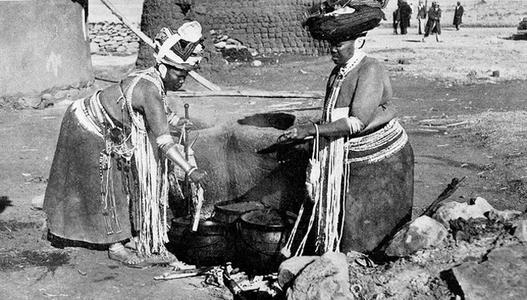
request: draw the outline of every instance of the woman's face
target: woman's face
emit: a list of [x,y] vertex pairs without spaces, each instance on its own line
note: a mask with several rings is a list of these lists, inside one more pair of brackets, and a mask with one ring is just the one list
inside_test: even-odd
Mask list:
[[167,67],[167,73],[164,79],[164,84],[167,90],[174,91],[178,90],[181,88],[185,81],[187,74],[188,76],[188,71],[175,68],[171,67]]
[[355,44],[355,40],[347,40],[349,41],[345,41],[336,43],[332,43],[330,49],[331,57],[334,63],[338,65],[344,65],[354,54],[355,49],[354,44]]

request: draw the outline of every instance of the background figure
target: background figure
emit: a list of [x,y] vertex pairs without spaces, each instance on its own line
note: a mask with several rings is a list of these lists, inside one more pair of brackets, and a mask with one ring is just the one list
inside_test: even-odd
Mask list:
[[398,30],[397,29],[399,25],[400,20],[400,16],[399,9],[398,7],[393,13],[393,26],[394,34],[398,34]]
[[436,35],[436,41],[440,43],[439,36],[441,33],[441,27],[440,22],[441,14],[441,10],[438,3],[434,1],[429,11],[428,12],[428,20],[425,28],[425,32],[424,36],[422,40],[424,42],[426,37],[428,37],[431,33],[435,33]]
[[455,8],[453,23],[454,27],[455,25],[456,30],[459,30],[459,27],[462,23],[462,18],[464,11],[464,9],[458,0],[456,7]]
[[423,25],[424,27],[424,20],[426,19],[427,15],[427,5],[422,3],[424,2],[420,0],[418,5],[417,12],[418,30],[418,34],[420,35],[423,33],[422,28]]
[[401,34],[403,35],[407,34],[407,29],[410,25],[410,17],[411,19],[412,10],[410,6],[407,2],[406,0],[402,0],[399,4],[400,4],[398,10],[399,10]]

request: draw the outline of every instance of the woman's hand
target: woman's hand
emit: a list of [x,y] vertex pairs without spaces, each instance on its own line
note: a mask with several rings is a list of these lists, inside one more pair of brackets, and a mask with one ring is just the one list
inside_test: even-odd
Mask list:
[[176,124],[175,126],[178,128],[180,128],[184,126],[187,127],[193,127],[194,125],[190,119],[184,118],[180,118]]
[[188,127],[192,127],[194,125],[193,124],[189,119],[185,118],[181,118],[174,113],[170,113],[168,117],[167,117],[169,125],[176,128],[180,128],[184,126]]
[[199,184],[203,187],[206,186],[208,175],[204,170],[198,169],[194,169],[196,170],[191,171],[189,175],[188,175],[191,181],[195,183]]
[[285,131],[284,132],[281,136],[282,139],[291,140],[302,140],[308,137],[314,136],[313,135],[314,128],[313,124],[306,124],[302,125],[296,125],[291,127]]

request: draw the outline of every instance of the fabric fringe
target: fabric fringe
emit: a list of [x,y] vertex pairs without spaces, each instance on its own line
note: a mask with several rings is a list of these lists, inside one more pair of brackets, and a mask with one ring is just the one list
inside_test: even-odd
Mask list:
[[[319,167],[319,184],[311,185],[313,206],[307,229],[294,255],[299,256],[303,254],[308,237],[312,231],[316,219],[317,223],[317,233],[315,245],[315,251],[320,254],[328,252],[339,251],[341,239],[344,227],[345,208],[345,197],[342,192],[346,190],[349,177],[349,166],[344,164],[348,151],[344,146],[348,137],[332,138],[325,138],[319,150],[320,138],[317,133],[315,139],[312,160],[309,165]],[[334,114],[335,107],[342,84],[348,73],[356,67],[366,56],[364,52],[357,50],[354,55],[340,71],[332,88],[324,107],[322,119],[325,123],[332,122],[342,111]],[[283,252],[289,254],[301,219],[304,211],[304,205],[302,205],[296,221]],[[350,112],[346,110],[346,116]]]
[[133,80],[127,92],[126,99],[126,103],[132,122],[131,127],[131,136],[134,147],[134,160],[137,172],[137,199],[132,199],[132,203],[134,223],[139,233],[138,236],[137,249],[140,255],[149,257],[153,254],[168,255],[168,252],[164,244],[168,242],[168,224],[167,219],[168,195],[169,184],[168,181],[168,162],[166,158],[162,157],[154,146],[147,132],[143,116],[139,113],[134,111],[131,102],[133,89],[140,79],[145,79],[153,82],[146,73],[142,73]]
[[[149,138],[147,133],[134,125],[132,128],[132,142],[135,148],[134,158],[137,171],[138,195],[138,199],[134,199],[137,205],[133,211],[135,218],[136,229],[139,231],[137,248],[140,254],[147,256],[154,254],[163,254],[167,251],[164,244],[168,242],[168,238],[167,231],[168,227],[166,214],[168,201],[168,175],[167,171],[168,167],[166,159],[160,159],[157,154]],[[142,119],[140,114],[135,116]]]

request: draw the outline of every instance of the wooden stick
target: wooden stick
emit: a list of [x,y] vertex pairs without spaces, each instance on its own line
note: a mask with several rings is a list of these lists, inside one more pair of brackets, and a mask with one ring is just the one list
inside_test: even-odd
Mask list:
[[446,189],[440,194],[436,200],[435,200],[422,212],[420,216],[431,216],[439,207],[442,201],[446,200],[448,198],[457,190],[460,185],[466,178],[467,177],[462,177],[461,179],[455,178],[453,178],[450,184],[449,183]]
[[[110,1],[106,0],[100,0],[116,17],[134,33],[148,45],[153,48],[155,48],[155,44],[148,36],[138,29],[132,25],[130,21],[129,21],[120,13],[118,11],[114,5]],[[193,78],[199,83],[206,87],[208,89],[214,91],[218,91],[222,89],[194,71],[189,71],[189,75]]]
[[[425,215],[428,216],[432,216],[439,207],[440,203],[442,202],[451,196],[465,179],[465,177],[459,179],[454,177],[451,182],[433,202],[418,216],[420,217]],[[410,220],[400,226],[397,226],[397,231],[393,232],[381,242],[381,248],[377,250],[385,251],[386,247],[388,247],[395,236],[400,232],[406,231],[410,225],[415,219],[414,220]]]
[[219,91],[174,91],[175,95],[182,97],[243,97],[266,98],[310,98],[319,99],[323,98],[323,94],[316,92],[310,93],[306,93],[286,91],[262,91],[258,90],[254,91],[246,90],[223,90]]

